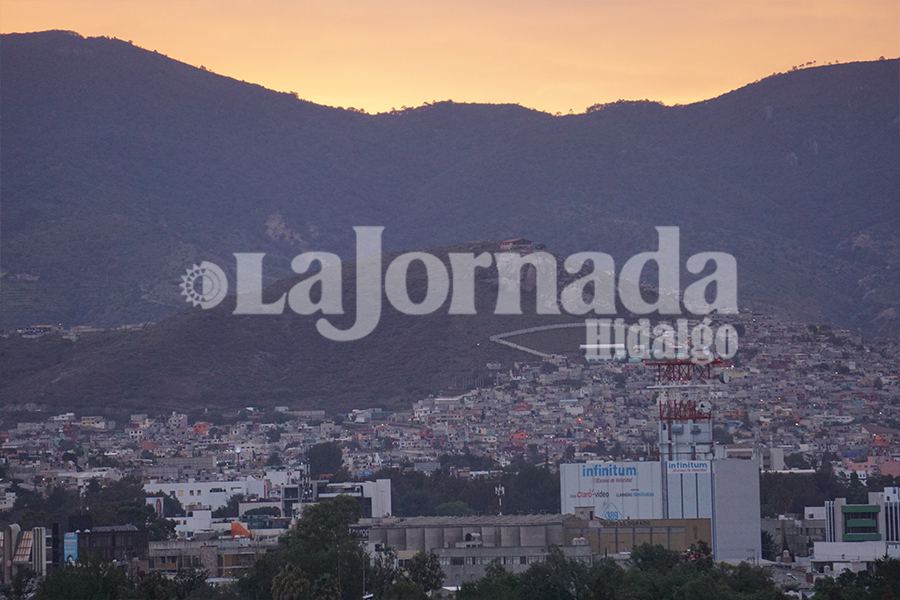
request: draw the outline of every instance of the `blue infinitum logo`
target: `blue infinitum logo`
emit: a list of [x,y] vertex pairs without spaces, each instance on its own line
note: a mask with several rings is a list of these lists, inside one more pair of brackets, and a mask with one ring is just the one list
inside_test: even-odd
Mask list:
[[589,477],[622,476],[637,476],[637,468],[633,466],[622,467],[613,463],[606,464],[584,465],[582,468],[582,477]]

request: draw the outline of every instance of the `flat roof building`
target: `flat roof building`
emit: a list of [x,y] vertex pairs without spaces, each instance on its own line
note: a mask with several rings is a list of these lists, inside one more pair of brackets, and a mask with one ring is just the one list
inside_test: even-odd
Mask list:
[[568,557],[588,563],[596,557],[609,556],[625,553],[644,543],[657,544],[674,551],[684,551],[701,541],[711,546],[710,520],[706,519],[664,519],[608,521],[594,519],[587,515],[538,514],[532,515],[411,517],[407,518],[363,519],[355,528],[367,542],[370,553],[392,549],[402,562],[419,552],[433,552],[438,558],[447,577],[446,584],[454,586],[483,577],[488,564],[496,560],[511,572],[521,572],[536,562],[545,561],[551,547],[557,547]]

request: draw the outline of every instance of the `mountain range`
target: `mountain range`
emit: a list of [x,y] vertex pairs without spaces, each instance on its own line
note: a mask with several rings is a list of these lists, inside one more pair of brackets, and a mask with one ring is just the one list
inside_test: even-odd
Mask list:
[[737,258],[741,306],[860,329],[871,336],[897,336],[900,301],[900,120],[898,59],[806,68],[772,76],[712,99],[681,107],[647,101],[623,101],[590,107],[582,114],[553,115],[517,106],[442,102],[374,115],[316,104],[194,67],[117,39],[83,37],[71,32],[54,31],[0,36],[0,328],[42,323],[106,325],[159,322],[130,333],[113,332],[69,340],[3,340],[0,397],[6,402],[61,402],[74,398],[100,405],[119,400],[177,405],[185,401],[225,405],[248,402],[263,391],[272,401],[339,406],[408,398],[447,385],[446,378],[477,376],[485,361],[515,352],[484,343],[490,335],[536,321],[492,316],[469,321],[438,315],[410,319],[391,313],[364,347],[325,343],[302,318],[261,321],[227,314],[231,298],[214,311],[191,310],[179,293],[180,276],[194,263],[211,260],[233,275],[234,252],[266,252],[266,285],[286,290],[292,256],[309,249],[353,256],[355,225],[383,225],[386,250],[395,251],[525,236],[558,252],[605,251],[621,262],[635,253],[655,249],[657,225],[681,226],[682,260],[697,251],[728,251]]
[[583,114],[556,116],[513,105],[483,105],[442,102],[379,116],[326,107],[215,74],[117,40],[54,32],[4,35],[0,41],[0,168],[2,211],[2,327],[41,322],[108,325],[158,320],[185,308],[177,285],[184,270],[199,259],[233,265],[232,252],[266,252],[271,282],[289,274],[289,259],[306,248],[351,253],[354,225],[385,225],[385,245],[394,251],[518,236],[539,240],[560,253],[601,249],[620,259],[653,247],[656,225],[681,225],[684,251],[719,250],[733,253],[738,259],[742,304],[786,312],[791,316],[852,326],[877,334],[897,330],[900,204],[898,60],[824,66],[773,76],[708,101],[673,108],[646,101],[595,106]]

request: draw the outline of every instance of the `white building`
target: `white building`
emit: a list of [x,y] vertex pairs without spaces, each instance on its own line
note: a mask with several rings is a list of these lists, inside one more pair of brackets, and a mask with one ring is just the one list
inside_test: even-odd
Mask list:
[[820,573],[835,575],[846,569],[855,572],[867,569],[872,562],[885,557],[900,558],[900,487],[887,487],[881,492],[868,492],[868,504],[850,504],[843,498],[827,501],[823,509],[826,526],[826,541],[815,543],[811,562],[814,570]]
[[198,505],[208,507],[212,510],[226,506],[231,496],[240,495],[247,499],[252,496],[265,498],[267,489],[265,481],[249,476],[242,480],[220,481],[193,481],[168,483],[158,482],[150,482],[143,486],[144,491],[149,494],[161,492],[175,498],[185,507]]

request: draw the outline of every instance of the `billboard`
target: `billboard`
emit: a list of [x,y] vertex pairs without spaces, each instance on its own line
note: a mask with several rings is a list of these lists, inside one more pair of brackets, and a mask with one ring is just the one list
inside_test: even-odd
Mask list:
[[667,504],[667,518],[712,518],[712,471],[710,461],[683,460],[665,462],[665,473]]
[[64,564],[72,564],[78,562],[78,533],[72,532],[68,532],[64,534],[63,543],[63,548]]
[[662,518],[662,481],[661,466],[659,462],[600,462],[565,464],[560,465],[561,510],[565,514],[574,514],[576,508],[593,507],[595,517],[609,520]]

